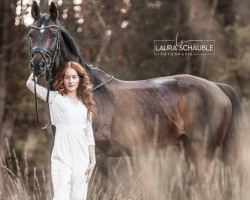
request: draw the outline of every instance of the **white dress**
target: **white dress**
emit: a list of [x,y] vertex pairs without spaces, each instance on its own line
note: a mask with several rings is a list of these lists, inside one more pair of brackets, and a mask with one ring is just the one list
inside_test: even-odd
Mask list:
[[[54,145],[51,157],[51,170],[54,195],[53,200],[86,200],[88,185],[86,182],[87,175],[84,174],[90,162],[88,148],[89,145],[95,145],[92,126],[92,121],[87,119],[87,107],[80,101],[77,103],[73,102],[67,95],[63,96],[57,91],[50,91],[49,96],[49,105],[51,120],[51,124],[56,126],[56,132]],[[45,101],[47,96],[47,89],[39,85],[36,85],[36,89],[38,97]],[[29,78],[26,83],[26,85],[34,94],[34,88],[33,73],[31,73]]]

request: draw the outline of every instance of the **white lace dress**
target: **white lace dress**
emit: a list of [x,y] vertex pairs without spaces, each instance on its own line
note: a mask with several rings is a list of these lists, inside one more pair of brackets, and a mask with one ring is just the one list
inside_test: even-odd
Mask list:
[[[86,182],[87,175],[84,174],[90,162],[89,158],[88,145],[95,145],[92,126],[92,121],[87,120],[87,108],[81,101],[73,102],[67,95],[63,96],[57,91],[50,91],[49,96],[49,106],[52,125],[56,125],[56,130],[55,141],[51,157],[51,169],[54,194],[53,200],[85,200],[87,196],[87,191],[88,185]],[[36,89],[38,97],[45,101],[47,96],[47,89],[39,85],[36,85]],[[26,83],[26,85],[34,94],[34,88],[33,73],[31,73],[29,78]]]

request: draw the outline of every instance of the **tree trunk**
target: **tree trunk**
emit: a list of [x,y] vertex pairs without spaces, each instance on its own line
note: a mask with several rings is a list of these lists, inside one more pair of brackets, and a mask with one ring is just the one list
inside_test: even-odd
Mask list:
[[3,125],[5,118],[8,119],[5,116],[7,111],[6,108],[6,98],[9,84],[10,84],[11,79],[7,78],[11,68],[13,64],[13,57],[14,47],[12,47],[11,43],[16,40],[17,36],[17,30],[16,32],[17,27],[15,26],[16,6],[16,4],[17,0],[4,0],[6,1],[1,1],[0,6],[0,18],[1,22],[0,27],[0,35],[2,36],[0,39],[0,56],[1,60],[0,73],[0,137],[2,134],[4,126]]
[[[208,39],[209,36],[211,36],[211,29],[213,25],[213,23],[215,19],[216,12],[218,4],[218,1],[220,0],[213,0],[212,6],[211,7],[210,16],[209,16],[210,18],[208,23],[207,30],[206,29],[204,36],[206,37],[203,39]],[[207,60],[206,56],[202,56],[201,60],[200,71],[199,73],[200,77],[205,77],[206,60]]]

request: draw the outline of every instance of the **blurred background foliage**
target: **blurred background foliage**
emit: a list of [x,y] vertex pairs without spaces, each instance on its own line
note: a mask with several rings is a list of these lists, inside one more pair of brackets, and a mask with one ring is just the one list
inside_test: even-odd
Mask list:
[[[144,0],[137,1],[133,0],[111,0],[107,1],[97,0],[54,0],[57,6],[59,15],[58,19],[74,38],[82,56],[86,62],[101,69],[119,79],[126,80],[139,80],[185,73],[206,78],[213,81],[227,83],[233,86],[237,92],[245,108],[249,107],[250,86],[249,82],[250,70],[249,64],[250,60],[250,1],[242,0],[239,4],[237,0]],[[25,84],[30,73],[29,66],[29,43],[28,32],[32,23],[30,13],[31,0],[0,0],[0,101],[0,125],[1,147],[5,146],[5,138],[9,141],[11,148],[15,148],[22,166],[24,152],[27,151],[27,157],[31,167],[36,165],[40,169],[49,169],[49,159],[53,137],[50,130],[43,131],[39,129],[36,120],[33,94],[26,88]],[[154,56],[154,40],[174,39],[178,32],[179,40],[198,39],[208,39],[216,41],[215,49],[216,53],[214,56]],[[39,109],[44,123],[48,120],[48,107],[40,101]],[[38,1],[42,13],[47,13],[49,0]],[[6,158],[9,159],[5,151]]]

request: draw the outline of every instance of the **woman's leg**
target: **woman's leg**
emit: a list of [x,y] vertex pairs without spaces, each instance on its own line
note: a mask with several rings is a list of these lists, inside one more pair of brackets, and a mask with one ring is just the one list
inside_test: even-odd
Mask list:
[[70,139],[68,136],[68,134],[60,132],[56,133],[55,142],[52,153],[51,158],[51,169],[52,179],[54,194],[53,200],[70,200],[71,186],[72,168],[72,164],[71,151],[69,143]]
[[70,194],[71,188],[70,182],[71,184],[71,174],[72,176],[71,168],[64,166],[66,167],[59,166],[59,168],[53,167],[53,164],[52,167],[52,172],[51,170],[52,175],[52,179],[54,194],[53,200],[70,200]]
[[73,151],[72,156],[72,180],[71,184],[72,188],[72,192],[71,196],[72,200],[86,200],[87,197],[88,185],[86,182],[87,178],[87,175],[85,175],[85,170],[86,172],[88,165],[89,167],[89,157],[88,148],[87,144],[83,141],[81,137],[77,136],[75,139],[72,151]]
[[72,190],[71,199],[74,200],[86,200],[87,197],[88,185],[86,182],[86,177],[88,176],[84,174],[84,169],[80,171],[73,171],[72,174],[71,184]]

